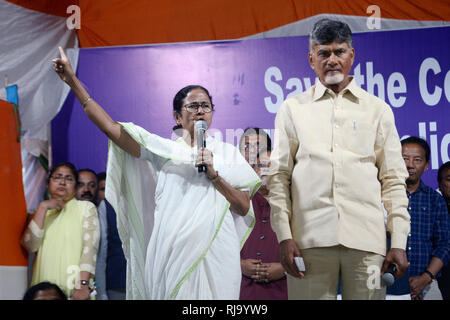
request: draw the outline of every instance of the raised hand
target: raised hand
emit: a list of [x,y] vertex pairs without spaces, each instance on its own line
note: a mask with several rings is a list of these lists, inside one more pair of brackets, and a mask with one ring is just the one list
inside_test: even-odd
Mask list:
[[63,199],[55,198],[54,198],[47,200],[43,201],[38,205],[42,207],[46,210],[49,210],[54,209],[58,210],[58,211],[63,209],[65,205],[65,203]]
[[53,68],[54,70],[63,81],[69,84],[72,82],[75,75],[70,62],[62,47],[58,47],[60,54],[60,58],[56,58],[52,60],[53,62]]

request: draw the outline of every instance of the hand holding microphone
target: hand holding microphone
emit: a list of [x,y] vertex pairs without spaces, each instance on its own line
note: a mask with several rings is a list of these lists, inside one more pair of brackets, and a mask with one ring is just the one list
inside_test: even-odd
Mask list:
[[197,154],[196,165],[198,168],[198,172],[205,172],[207,176],[210,180],[214,180],[219,174],[214,170],[213,163],[213,154],[210,150],[206,149],[206,132],[207,126],[206,121],[200,120],[195,122],[194,127],[196,136],[197,144]]
[[387,252],[386,257],[381,270],[382,276],[382,283],[387,286],[392,285],[396,279],[400,279],[405,273],[408,267],[408,263],[405,250],[397,248],[392,248]]
[[[206,148],[206,137],[205,137],[207,126],[206,122],[203,120],[199,120],[195,122],[194,127],[196,136],[197,144],[197,150],[199,154],[203,148]],[[206,167],[203,165],[199,165],[198,168],[198,172],[206,172]]]
[[382,283],[386,286],[391,286],[395,281],[395,275],[397,271],[397,270],[396,266],[394,264],[390,264],[386,271],[383,273],[382,278]]

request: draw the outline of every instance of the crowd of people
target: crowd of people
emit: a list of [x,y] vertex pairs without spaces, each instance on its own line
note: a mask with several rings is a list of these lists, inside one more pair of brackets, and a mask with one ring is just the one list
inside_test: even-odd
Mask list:
[[[198,85],[187,86],[179,91],[173,99],[174,130],[180,137],[175,141],[161,138],[132,123],[115,122],[99,104],[93,100],[76,76],[64,51],[60,48],[61,57],[54,60],[54,70],[71,88],[88,117],[110,140],[107,171],[98,175],[90,169],[78,170],[69,162],[57,163],[50,171],[47,182],[50,199],[41,202],[22,237],[22,245],[30,252],[37,252],[31,287],[24,298],[117,299],[336,299],[339,291],[342,299],[449,299],[449,271],[447,265],[449,245],[450,162],[444,163],[438,173],[439,193],[423,183],[421,176],[429,165],[430,149],[426,141],[417,137],[399,139],[392,110],[385,102],[361,89],[349,74],[355,55],[351,30],[345,23],[324,18],[315,24],[309,38],[308,61],[320,80],[307,91],[289,98],[281,106],[276,116],[274,144],[265,131],[255,127],[246,129],[237,148],[206,135],[205,144],[198,148],[196,123],[203,120],[208,128],[212,123],[215,106],[207,89]],[[391,269],[396,280],[391,287],[382,282],[382,275]],[[301,258],[304,262],[304,271],[294,262]],[[378,270],[377,277],[372,277],[372,270]]]

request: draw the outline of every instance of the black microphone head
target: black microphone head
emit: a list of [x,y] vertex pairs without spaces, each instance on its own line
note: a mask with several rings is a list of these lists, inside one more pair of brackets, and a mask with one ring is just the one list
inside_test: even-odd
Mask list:
[[383,284],[387,286],[391,286],[395,281],[395,276],[394,276],[397,270],[395,265],[391,263],[385,272],[382,276],[382,280]]
[[195,130],[198,131],[200,129],[206,130],[208,128],[207,123],[203,120],[197,120],[199,121],[195,121],[194,126]]
[[393,274],[388,272],[386,273],[384,273],[382,277],[382,281],[385,286],[390,286],[395,283],[395,278]]

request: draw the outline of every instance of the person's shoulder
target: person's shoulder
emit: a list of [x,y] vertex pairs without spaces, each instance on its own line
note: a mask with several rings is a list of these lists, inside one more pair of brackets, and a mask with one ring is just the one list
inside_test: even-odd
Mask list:
[[441,202],[444,204],[446,204],[444,197],[437,191],[432,188],[424,183],[422,181],[421,184],[421,189],[430,196],[435,203],[437,203]]
[[97,208],[95,204],[90,201],[86,200],[79,200],[75,198],[72,198],[74,199],[70,201],[73,201],[75,205],[86,210],[93,210],[93,209],[97,210]]
[[359,86],[355,83],[353,87],[353,89],[357,96],[360,100],[361,102],[366,104],[371,107],[383,110],[387,109],[391,110],[391,108],[387,102],[373,94],[368,92]]
[[305,91],[301,92],[301,93],[290,96],[283,101],[277,111],[277,116],[286,117],[290,118],[294,114],[300,112],[305,108],[308,108],[314,101],[313,97],[314,89],[315,85]]
[[429,188],[433,198],[437,205],[438,204],[440,203],[445,209],[447,209],[446,202],[444,198],[439,192],[435,190],[430,187]]

